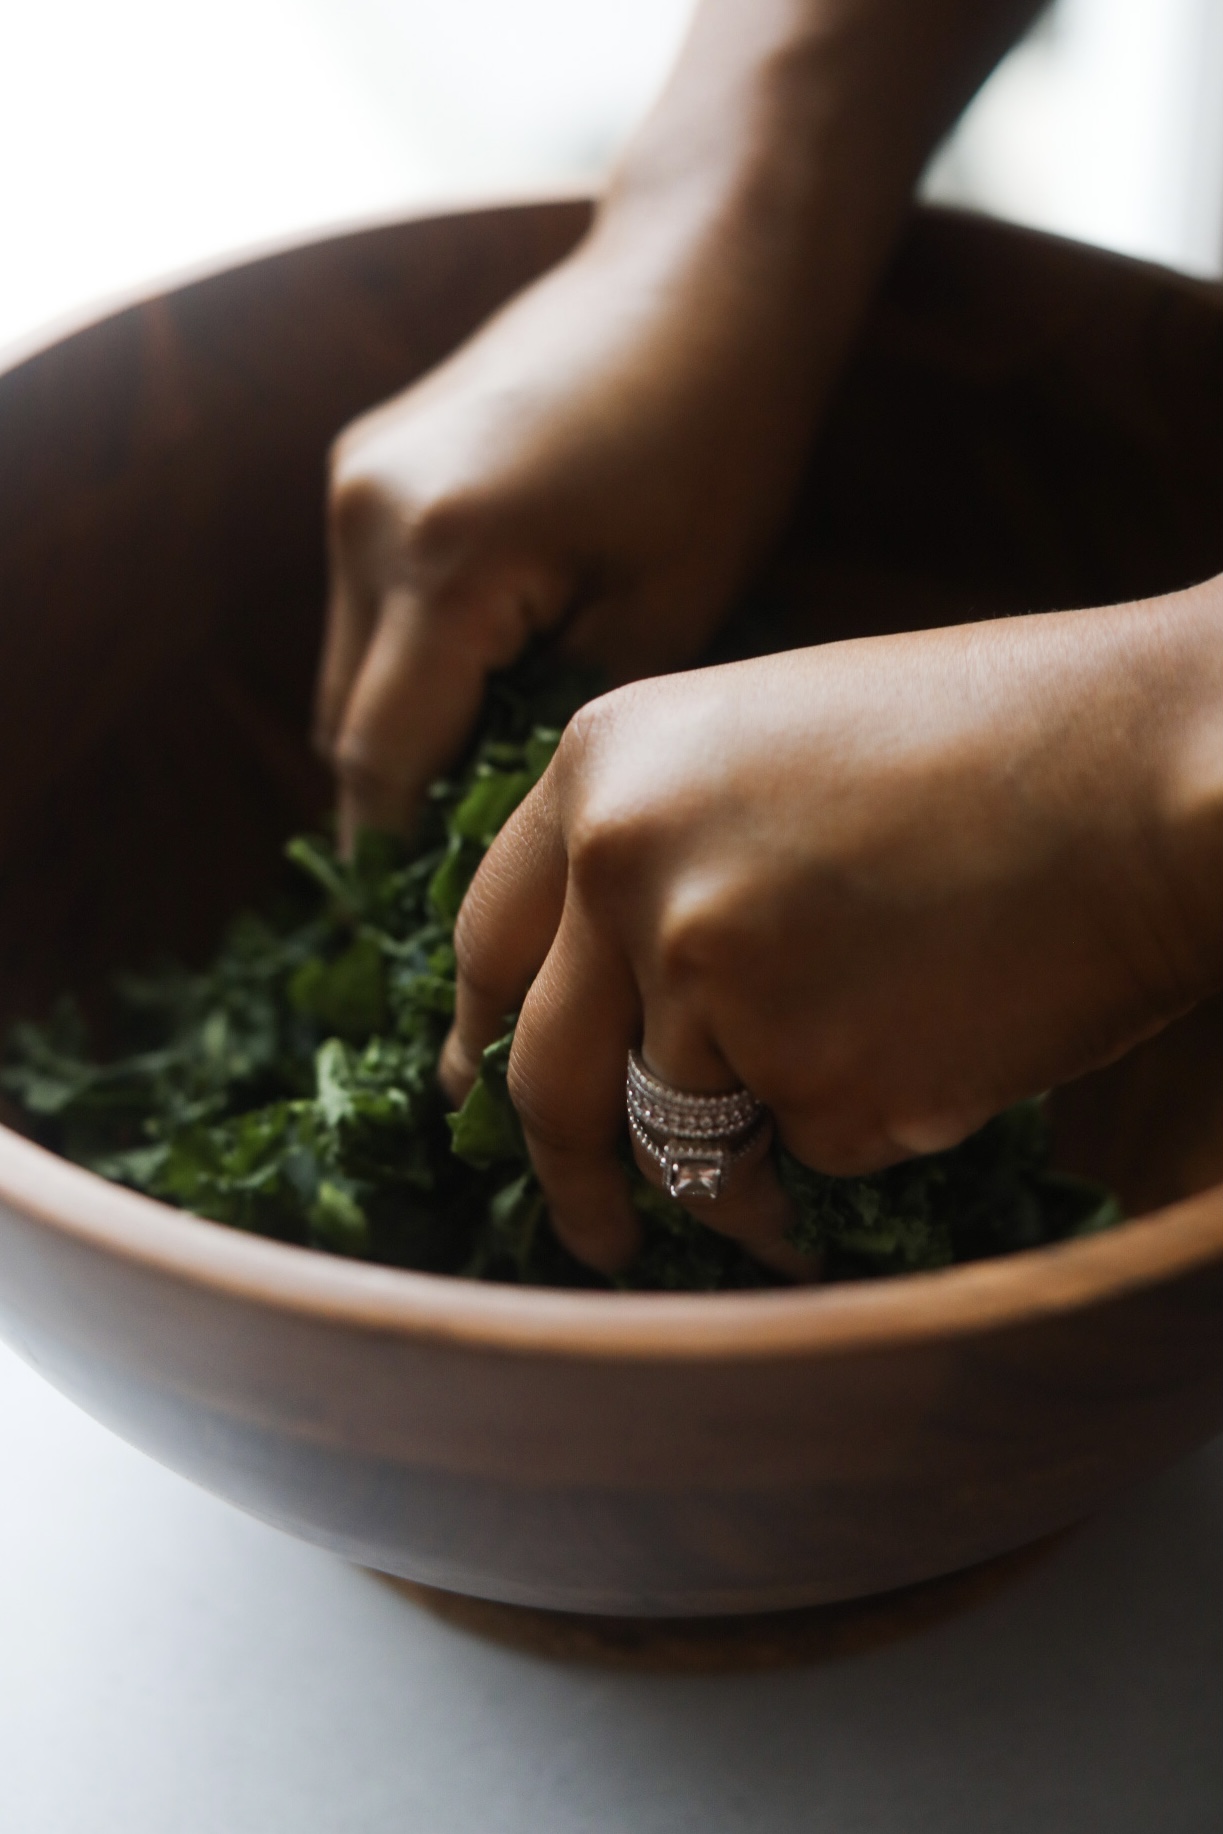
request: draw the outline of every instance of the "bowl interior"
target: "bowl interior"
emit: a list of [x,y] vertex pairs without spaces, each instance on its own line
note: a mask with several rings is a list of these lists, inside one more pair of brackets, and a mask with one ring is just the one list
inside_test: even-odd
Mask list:
[[[39,1011],[64,986],[94,1000],[112,969],[172,950],[198,958],[234,909],[269,892],[285,834],[323,812],[329,788],[306,743],[325,585],[321,516],[327,443],[346,420],[427,369],[511,292],[563,255],[584,230],[587,206],[565,202],[485,211],[355,233],[234,269],[117,314],[0,374],[0,1024]],[[793,642],[1139,597],[1223,571],[1223,299],[1216,290],[1043,237],[949,214],[921,212],[906,237],[824,428],[785,533],[731,628],[729,643]],[[1223,1180],[1223,1012],[1212,1003],[1108,1071],[1059,1095],[1059,1150],[1064,1162],[1107,1178],[1136,1212]]]

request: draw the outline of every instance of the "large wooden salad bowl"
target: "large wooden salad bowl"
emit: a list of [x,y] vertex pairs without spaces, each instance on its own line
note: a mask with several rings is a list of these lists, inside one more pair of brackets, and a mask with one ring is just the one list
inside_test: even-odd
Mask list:
[[[0,1129],[0,1329],[48,1379],[149,1453],[267,1520],[386,1571],[494,1599],[608,1614],[736,1613],[852,1597],[951,1571],[1051,1531],[1223,1428],[1223,1022],[1211,1006],[1058,1103],[1065,1159],[1115,1184],[1138,1220],[1098,1238],[932,1275],[821,1290],[672,1298],[515,1290],[355,1264],[241,1235],[112,1186]],[[304,740],[323,586],[320,512],[326,442],[348,417],[421,371],[582,232],[586,208],[569,202],[470,213],[347,234],[197,281],[68,336],[0,375],[0,1017],[37,1012],[60,987],[97,988],[109,968],[164,949],[201,950],[233,908],[266,886],[284,833],[319,811],[327,791]],[[975,219],[917,217],[832,414],[765,591],[792,607],[794,639],[1119,598],[1182,584],[1223,569],[1223,300],[1208,287]]]

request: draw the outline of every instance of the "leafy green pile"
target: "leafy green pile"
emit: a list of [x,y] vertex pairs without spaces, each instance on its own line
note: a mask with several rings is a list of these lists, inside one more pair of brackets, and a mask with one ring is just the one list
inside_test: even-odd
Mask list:
[[[200,973],[174,965],[116,981],[114,1028],[119,1054],[95,1060],[78,1008],[64,999],[46,1024],[14,1027],[0,1083],[20,1106],[35,1137],[96,1172],[226,1225],[314,1248],[423,1270],[544,1285],[602,1285],[553,1236],[505,1086],[510,1036],[487,1051],[479,1079],[459,1115],[447,1116],[434,1073],[454,1005],[453,923],[467,885],[494,835],[545,769],[580,689],[533,666],[495,684],[479,742],[456,781],[436,783],[415,852],[388,836],[366,835],[350,863],[321,838],[295,838],[286,849],[299,881],[291,904],[275,920],[246,914],[233,923],[214,962]],[[959,1148],[859,1179],[828,1178],[777,1152],[779,1170],[800,1211],[794,1238],[834,1279],[913,1271],[998,1254],[1100,1229],[1119,1219],[1117,1204],[1097,1187],[1053,1171],[1042,1105],[1028,1102],[999,1117]],[[644,1246],[624,1285],[654,1291],[768,1286],[773,1278],[734,1245],[697,1222],[638,1175],[625,1150]]]

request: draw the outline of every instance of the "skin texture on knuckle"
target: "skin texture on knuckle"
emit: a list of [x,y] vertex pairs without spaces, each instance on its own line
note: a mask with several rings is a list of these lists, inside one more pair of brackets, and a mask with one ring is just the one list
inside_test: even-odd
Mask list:
[[555,763],[571,883],[588,910],[609,912],[635,904],[641,896],[652,859],[657,855],[660,831],[667,826],[667,807],[652,791],[649,771],[644,769],[636,723],[631,717],[637,690],[631,686],[612,691],[581,709],[565,731]]
[[507,1072],[509,1094],[531,1141],[582,1160],[603,1157],[614,1148],[624,1124],[623,1057],[618,1040],[623,1036],[625,1015],[617,1009],[614,968],[575,961],[572,946],[567,951],[562,938],[554,948],[523,1001]]
[[339,441],[331,454],[327,495],[328,524],[333,551],[341,560],[364,561],[384,585],[437,586],[454,575],[479,550],[491,521],[491,506],[472,481],[439,482],[429,451],[383,449],[385,442],[359,432],[353,438]]
[[379,479],[358,465],[332,458],[327,489],[327,522],[333,549],[341,557],[360,552],[384,523],[386,516],[386,501],[384,489]]
[[636,903],[641,851],[641,824],[633,810],[618,810],[605,805],[596,811],[583,810],[571,824],[567,837],[570,885],[583,910],[591,914],[606,913]]
[[417,577],[440,583],[465,565],[469,565],[487,545],[487,534],[493,521],[491,506],[472,490],[457,489],[435,493],[419,493],[404,501],[402,537]]
[[489,991],[485,977],[485,938],[490,918],[495,914],[495,897],[489,884],[489,878],[483,862],[464,897],[455,921],[453,941],[458,979],[479,995]]
[[499,893],[492,876],[482,869],[468,890],[456,919],[453,938],[458,980],[466,994],[483,1003],[501,1000],[505,1004],[507,1025],[509,1013],[521,1000],[525,987],[507,988],[503,965],[499,959]]
[[596,762],[601,736],[614,719],[614,708],[622,691],[614,690],[585,703],[572,716],[565,728],[550,768],[551,772],[571,785],[579,784],[588,768]]
[[592,1136],[575,1121],[566,1104],[564,1089],[554,1087],[524,1060],[524,1053],[516,1046],[511,1055],[507,1073],[507,1085],[511,1100],[528,1135],[554,1152],[581,1155],[598,1152],[606,1147],[607,1141]]
[[[520,960],[524,946],[540,966],[559,924],[567,875],[563,842],[557,831],[554,766],[550,766],[494,839],[465,894],[456,922],[454,936],[460,981],[479,994],[490,991],[489,982],[505,983],[504,931],[508,922],[513,928],[514,957]],[[519,999],[525,991],[525,983],[517,988]],[[529,919],[530,941],[523,926]]]
[[656,919],[652,953],[652,970],[663,988],[675,993],[704,984],[716,986],[741,983],[751,958],[751,942],[737,921],[734,885],[725,883],[725,876],[690,873],[679,874],[670,883]]

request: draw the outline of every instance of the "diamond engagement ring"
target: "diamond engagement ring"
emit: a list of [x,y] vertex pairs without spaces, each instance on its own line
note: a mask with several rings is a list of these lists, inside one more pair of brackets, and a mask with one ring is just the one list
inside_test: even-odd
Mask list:
[[732,1166],[756,1146],[769,1117],[766,1108],[745,1087],[722,1095],[700,1095],[678,1090],[658,1079],[647,1069],[636,1051],[631,1051],[627,1061],[626,1100],[630,1130],[640,1147],[661,1169],[666,1192],[674,1198],[717,1199],[723,1191]]

